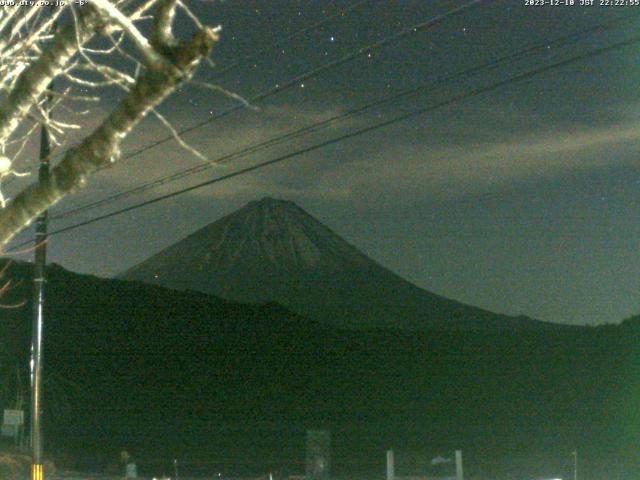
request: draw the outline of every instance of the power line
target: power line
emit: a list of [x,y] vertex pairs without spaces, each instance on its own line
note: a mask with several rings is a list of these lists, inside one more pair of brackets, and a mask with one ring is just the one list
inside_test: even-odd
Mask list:
[[514,53],[508,54],[475,67],[472,67],[394,94],[343,113],[287,133],[282,135],[277,135],[263,141],[217,158],[143,184],[128,190],[122,191],[106,197],[66,211],[52,217],[52,219],[62,219],[113,202],[186,177],[207,170],[218,164],[261,151],[284,142],[318,130],[329,125],[361,114],[369,110],[400,99],[416,95],[429,88],[456,80],[462,77],[478,74],[497,67],[501,64],[519,59],[554,46],[562,47],[569,44],[572,40],[577,41],[582,37],[595,31],[614,27],[620,23],[635,20],[640,14],[631,17],[627,16],[621,17],[562,36],[550,41],[543,42]]
[[[250,104],[259,102],[289,89],[330,70],[373,51],[384,47],[411,35],[437,25],[450,18],[460,15],[471,8],[486,0],[473,0],[463,5],[457,7],[400,31],[368,45],[357,49],[333,61],[312,69],[295,77],[283,84],[279,84],[252,97],[246,101]],[[244,103],[239,103],[201,122],[178,131],[180,136],[200,128],[245,107]],[[174,135],[169,135],[161,139],[127,154],[122,157],[121,161],[135,157],[162,144],[175,139]],[[63,155],[67,152],[61,152],[54,157]],[[97,169],[101,171],[112,166]]]
[[[407,28],[364,47],[362,47],[335,60],[322,65],[295,77],[282,85],[277,85],[247,100],[250,104],[258,102],[287,90],[321,74],[326,71],[342,65],[373,51],[384,47],[415,33],[437,25],[446,20],[461,14],[485,0],[473,0],[467,3]],[[202,127],[245,107],[243,104],[238,104],[206,120],[181,130],[177,134],[182,135]],[[141,148],[127,155],[123,159],[129,159],[169,141],[174,140],[174,136],[170,135],[147,146]]]
[[[602,48],[548,65],[525,72],[480,88],[458,94],[433,105],[398,116],[392,119],[359,129],[354,131],[284,155],[242,169],[198,184],[156,197],[152,199],[68,226],[51,232],[50,236],[66,232],[149,205],[207,186],[261,169],[316,150],[362,135],[438,109],[506,86],[510,84],[523,81],[552,70],[599,56],[624,47],[640,42],[640,36],[635,36]],[[19,248],[28,242],[13,247]]]

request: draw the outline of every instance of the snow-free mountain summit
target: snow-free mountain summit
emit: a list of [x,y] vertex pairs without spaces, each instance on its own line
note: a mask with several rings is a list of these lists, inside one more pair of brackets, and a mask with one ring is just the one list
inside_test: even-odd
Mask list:
[[199,230],[123,273],[120,278],[156,284],[175,289],[191,289],[242,302],[277,302],[304,316],[348,328],[395,328],[425,330],[430,328],[505,329],[551,325],[521,317],[499,315],[442,297],[417,287],[369,258],[291,201],[264,198],[253,202]]

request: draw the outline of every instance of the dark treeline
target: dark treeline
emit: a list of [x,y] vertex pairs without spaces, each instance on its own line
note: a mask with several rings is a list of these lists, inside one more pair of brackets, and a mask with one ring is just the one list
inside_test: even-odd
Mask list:
[[[640,320],[629,319],[619,325],[492,331],[483,330],[414,332],[383,330],[362,332],[343,330],[306,320],[275,304],[244,305],[193,292],[176,292],[158,287],[75,274],[53,265],[49,270],[45,350],[45,418],[47,450],[63,463],[79,468],[109,468],[123,447],[135,452],[143,470],[155,475],[174,458],[183,459],[186,469],[258,474],[271,470],[303,471],[305,428],[326,428],[332,430],[335,473],[384,474],[384,451],[389,448],[423,460],[462,447],[469,476],[481,478],[522,478],[522,472],[532,475],[571,475],[573,449],[580,451],[582,478],[637,478],[640,417]],[[15,403],[15,368],[20,365],[26,390],[31,315],[29,266],[16,263],[4,275],[19,285],[2,297],[5,304],[27,299],[25,307],[0,310],[0,360],[3,409]]]

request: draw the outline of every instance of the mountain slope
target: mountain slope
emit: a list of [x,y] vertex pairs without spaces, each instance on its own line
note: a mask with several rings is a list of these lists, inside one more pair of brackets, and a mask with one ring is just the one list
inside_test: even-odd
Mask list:
[[176,289],[189,289],[218,295],[228,299],[245,302],[276,301],[299,314],[348,328],[378,328],[390,327],[418,330],[428,328],[496,329],[550,326],[527,318],[498,315],[448,299],[418,288],[369,258],[292,202],[265,198],[250,203],[241,209],[201,229],[122,274],[120,278],[154,284]]

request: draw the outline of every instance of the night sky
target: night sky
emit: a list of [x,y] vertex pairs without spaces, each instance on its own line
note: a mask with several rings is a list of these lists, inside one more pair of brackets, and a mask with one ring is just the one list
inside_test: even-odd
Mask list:
[[[249,201],[267,195],[294,201],[372,258],[426,290],[497,312],[524,315],[556,322],[586,324],[617,322],[640,311],[638,280],[640,272],[640,171],[637,152],[640,145],[640,47],[638,43],[434,110],[429,113],[242,176],[52,237],[49,259],[75,271],[111,277]],[[184,139],[212,159],[272,136],[299,128],[398,92],[548,41],[549,48],[483,73],[443,84],[408,100],[399,100],[321,131],[123,200],[50,224],[53,230],[352,131],[551,63],[585,53],[638,34],[640,7],[526,6],[524,0],[490,1],[444,22],[367,53],[255,104],[258,110],[240,109],[186,135]],[[190,5],[206,23],[223,25],[222,38],[212,57],[215,67],[203,65],[197,79],[214,82],[248,99],[324,64],[466,3],[462,1],[284,1],[191,1]],[[87,188],[53,208],[53,215],[202,162],[170,141],[91,177]],[[189,84],[160,109],[181,130],[237,105],[234,100]],[[123,155],[168,136],[158,120],[149,119],[129,137]],[[552,40],[622,16],[631,20],[560,46]],[[106,91],[103,104],[87,119],[86,133],[114,103],[116,94]],[[295,32],[337,14],[334,19],[275,48],[269,47]],[[22,183],[14,182],[7,193],[11,196]]]

